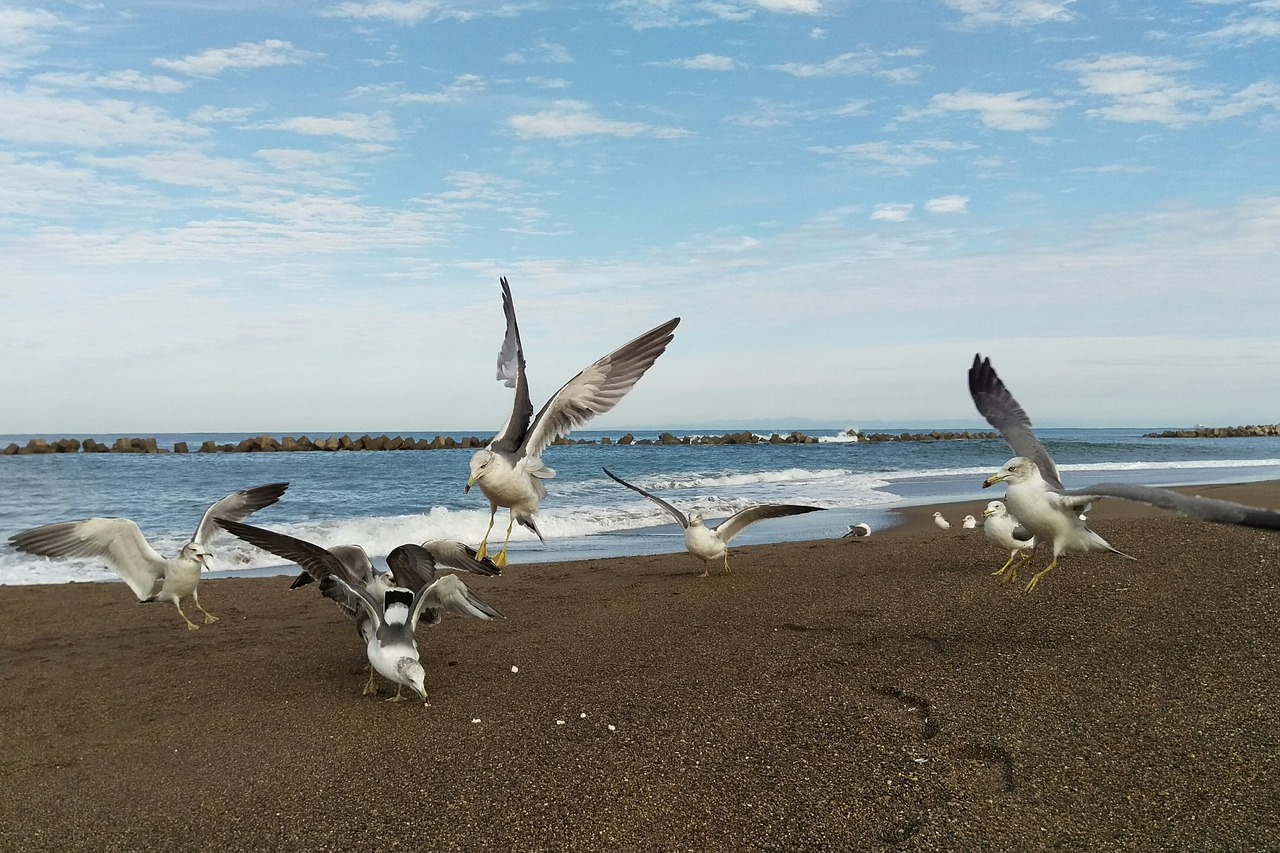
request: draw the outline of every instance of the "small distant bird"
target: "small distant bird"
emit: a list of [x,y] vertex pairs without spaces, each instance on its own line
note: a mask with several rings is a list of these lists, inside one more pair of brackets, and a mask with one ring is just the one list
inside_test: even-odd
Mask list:
[[936,526],[943,530],[947,530],[951,528],[951,524],[943,517],[940,511],[935,511],[933,514],[933,519]]
[[470,459],[470,475],[463,493],[478,485],[491,504],[490,522],[477,553],[482,560],[488,555],[487,543],[499,507],[508,507],[511,517],[502,549],[493,560],[500,567],[507,566],[507,549],[514,524],[518,522],[545,542],[533,519],[540,500],[548,495],[543,481],[555,477],[555,471],[542,463],[541,453],[557,439],[563,437],[592,418],[610,411],[632,388],[672,341],[679,317],[671,319],[596,361],[563,386],[531,421],[533,411],[525,370],[525,360],[509,286],[505,277],[500,280],[507,326],[499,356],[497,378],[516,390],[513,411],[502,431]]
[[841,537],[842,539],[857,538],[866,538],[870,536],[872,531],[870,526],[866,523],[859,523],[849,526],[848,532]]
[[1104,483],[1069,491],[1064,489],[1052,458],[1032,432],[1030,419],[999,378],[988,360],[976,355],[968,374],[969,391],[977,409],[1018,454],[984,482],[983,488],[1002,482],[1006,483],[1006,507],[1036,539],[1037,548],[1048,542],[1054,555],[1047,567],[1034,575],[1024,591],[1031,592],[1041,579],[1056,567],[1063,554],[1103,551],[1134,559],[1114,548],[1079,518],[1095,500],[1112,497],[1139,502],[1180,513],[1203,521],[1268,529],[1280,529],[1280,512],[1219,500],[1185,496],[1169,490],[1130,484]]
[[[985,537],[994,544],[1010,552],[1007,562],[991,575],[996,576],[1005,575],[1004,582],[1009,583],[1016,581],[1018,569],[1024,566],[1034,555],[1035,541],[1034,536],[1018,523],[1017,519],[1008,513],[1007,507],[1001,500],[990,501],[983,513],[984,519],[983,529]],[[1017,567],[1012,564],[1020,557]]]
[[[396,695],[387,701],[401,701],[401,687],[409,687],[427,703],[425,672],[421,664],[415,633],[420,618],[425,617],[429,624],[437,624],[444,610],[485,620],[501,618],[501,614],[477,596],[454,575],[444,575],[415,592],[401,587],[390,587],[378,598],[361,587],[350,585],[336,573],[322,579],[320,586],[322,594],[340,601],[355,599],[372,622],[366,645],[366,655],[374,671],[398,685]],[[387,562],[394,576],[411,575],[435,576],[434,562],[429,552],[420,546],[409,544],[399,546],[388,555]]]
[[688,516],[666,501],[618,477],[607,469],[603,469],[608,476],[620,484],[642,495],[669,513],[684,529],[684,540],[687,551],[704,562],[704,571],[701,577],[708,577],[710,561],[723,558],[724,573],[730,573],[727,544],[749,525],[764,520],[823,510],[823,508],[810,506],[773,504],[756,506],[736,512],[713,529],[705,526],[702,515],[696,511]]
[[19,550],[40,556],[61,557],[101,558],[128,584],[140,602],[172,601],[190,631],[199,629],[182,610],[181,601],[189,597],[204,617],[205,625],[219,621],[198,602],[197,587],[201,569],[208,569],[209,546],[218,529],[213,519],[220,517],[238,520],[277,502],[288,487],[288,483],[273,483],[235,492],[217,501],[205,511],[193,537],[181,550],[177,557],[165,558],[155,551],[134,521],[125,518],[103,517],[51,524],[12,535],[8,540]]
[[[333,576],[341,578],[349,589],[362,589],[376,600],[382,601],[386,592],[394,588],[408,589],[411,593],[424,588],[433,582],[435,570],[441,567],[490,576],[501,572],[491,560],[476,560],[475,551],[462,543],[448,540],[431,540],[420,546],[401,546],[405,549],[394,561],[388,556],[389,573],[377,573],[364,548],[357,545],[337,545],[327,548],[292,536],[226,519],[217,519],[218,523],[230,533],[255,546],[299,565],[304,571],[293,581],[292,589]],[[322,594],[334,601],[346,616],[352,619],[363,641],[368,644],[376,630],[375,620],[356,594],[341,595],[322,589]],[[365,695],[377,694],[372,661],[369,676],[363,691]]]
[[966,515],[962,521],[962,529],[974,529],[977,525],[976,518],[972,515]]

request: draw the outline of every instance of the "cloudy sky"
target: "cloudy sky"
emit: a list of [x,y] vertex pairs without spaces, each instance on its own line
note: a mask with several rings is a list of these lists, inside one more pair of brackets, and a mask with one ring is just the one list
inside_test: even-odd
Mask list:
[[620,0],[602,3],[440,0],[139,0],[0,3],[0,432],[497,430],[508,412],[511,394],[492,378],[502,327],[498,276],[512,281],[536,405],[594,358],[675,314],[684,318],[672,347],[617,410],[597,425],[785,424],[794,417],[845,425],[977,423],[963,377],[975,351],[989,356],[1040,426],[1233,424],[1277,420],[1280,374],[1280,0],[1118,3],[1093,0]]

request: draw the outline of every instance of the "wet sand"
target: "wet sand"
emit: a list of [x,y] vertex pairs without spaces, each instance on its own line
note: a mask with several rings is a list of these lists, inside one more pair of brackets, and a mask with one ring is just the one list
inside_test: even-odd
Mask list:
[[[907,509],[903,526],[868,538],[737,548],[731,574],[698,578],[702,564],[683,554],[511,567],[502,577],[465,580],[507,619],[492,624],[454,617],[418,632],[432,705],[363,697],[365,654],[351,625],[312,587],[289,591],[287,578],[206,580],[200,598],[222,621],[189,633],[169,604],[138,605],[122,583],[0,588],[1,735],[0,850],[216,850],[807,851],[1280,850],[1280,582],[1280,534],[1201,524],[1112,500],[1092,513],[1094,529],[1140,562],[1099,555],[1071,558],[1029,595],[990,576],[1006,556],[957,522],[999,494],[942,508],[957,528],[938,532],[926,507]],[[1186,490],[1280,508],[1280,482]]]

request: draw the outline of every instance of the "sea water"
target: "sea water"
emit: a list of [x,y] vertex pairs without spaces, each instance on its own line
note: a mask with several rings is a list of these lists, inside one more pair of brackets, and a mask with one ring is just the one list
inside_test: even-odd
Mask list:
[[[622,431],[579,431],[571,435],[598,443],[550,447],[542,457],[557,473],[536,517],[547,544],[518,526],[512,534],[512,564],[682,551],[682,529],[660,508],[604,476],[603,467],[688,512],[698,511],[711,522],[758,503],[789,503],[819,506],[828,511],[758,523],[734,539],[734,545],[840,537],[852,523],[865,522],[878,530],[893,523],[892,507],[960,500],[954,515],[978,514],[996,490],[983,491],[980,483],[1013,454],[1002,440],[851,443],[837,430],[806,430],[818,444],[690,445],[617,445]],[[378,561],[399,544],[443,537],[478,544],[490,521],[489,505],[479,488],[463,494],[472,450],[166,454],[80,453],[0,457],[0,539],[37,525],[96,516],[133,518],[161,554],[172,555],[190,538],[205,509],[218,498],[242,488],[281,480],[291,484],[281,501],[246,521],[326,546],[359,543]],[[1134,429],[1049,429],[1036,432],[1056,460],[1068,488],[1109,480],[1167,486],[1280,478],[1280,438],[1198,439],[1148,439],[1141,436],[1165,427]],[[99,561],[50,560],[24,554],[0,545],[0,583],[57,583],[115,578]],[[223,533],[215,540],[212,567],[217,574],[275,574],[287,571],[277,558]],[[233,443],[246,435],[156,435],[162,448],[181,440],[196,448],[204,439]],[[510,516],[500,509],[489,541],[499,548]],[[435,436],[436,431],[368,431],[371,435]],[[12,440],[24,445],[30,436],[0,436],[0,447]],[[656,438],[660,430],[632,431],[637,438]],[[764,437],[791,429],[756,429]],[[116,435],[91,436],[110,445]]]

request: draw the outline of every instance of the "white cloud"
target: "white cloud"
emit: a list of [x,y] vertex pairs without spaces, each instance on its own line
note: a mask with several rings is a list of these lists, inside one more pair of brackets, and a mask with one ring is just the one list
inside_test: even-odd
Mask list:
[[374,0],[374,2],[347,2],[321,12],[322,16],[363,20],[383,20],[402,25],[411,25],[420,22],[443,8],[443,4],[437,0]]
[[394,140],[398,137],[390,116],[380,113],[375,115],[357,114],[343,114],[333,117],[301,116],[260,125],[262,128],[288,131],[311,136],[336,136],[364,142],[378,142]]
[[122,144],[133,144],[157,147],[206,136],[208,129],[172,118],[164,111],[154,107],[115,99],[88,101],[50,96],[42,92],[20,92],[0,88],[0,114],[6,118],[0,124],[0,138],[23,143],[66,145],[83,148],[96,148]]
[[172,94],[183,91],[190,84],[172,77],[161,75],[147,76],[133,69],[97,75],[86,73],[52,72],[36,75],[32,79],[35,83],[60,88],[102,88],[106,89],[150,92],[158,94]]
[[1280,19],[1260,15],[1235,20],[1216,30],[1205,33],[1198,37],[1198,41],[1214,43],[1227,43],[1241,45],[1255,43],[1260,41],[1280,38]]
[[767,69],[786,73],[801,78],[811,78],[864,75],[880,76],[895,82],[909,82],[918,77],[919,71],[911,66],[894,66],[892,61],[901,58],[915,58],[925,54],[922,48],[904,48],[885,52],[867,50],[847,52],[819,63],[800,63],[794,62],[769,65]]
[[810,38],[814,40],[824,40],[827,36],[827,31],[824,29],[819,27],[815,27],[810,30]]
[[0,74],[17,70],[28,65],[32,58],[47,50],[48,46],[43,40],[46,32],[70,26],[56,15],[43,9],[22,9],[11,7],[0,7]]
[[464,95],[479,93],[485,90],[486,86],[484,79],[478,75],[470,74],[465,74],[457,77],[453,82],[438,92],[428,93],[402,93],[396,96],[395,100],[400,103],[409,104],[434,104],[453,103],[461,100]]
[[915,205],[899,203],[884,203],[875,205],[874,209],[870,216],[873,221],[900,222],[908,221]]
[[927,109],[917,114],[909,114],[903,117],[910,118],[919,115],[935,115],[941,112],[976,112],[984,125],[994,129],[1017,132],[1045,129],[1052,124],[1051,113],[1061,106],[1047,99],[1029,98],[1027,92],[985,93],[961,89],[956,92],[936,95],[931,98]]
[[161,58],[153,61],[156,66],[180,73],[198,77],[214,77],[227,70],[261,68],[303,63],[317,54],[297,49],[288,41],[272,39],[260,42],[244,42],[232,48],[211,49],[198,54],[175,60]]
[[1074,19],[1069,9],[1075,0],[1061,0],[1055,3],[1048,0],[943,0],[944,4],[962,14],[962,24],[971,27],[998,25],[1017,27],[1022,27],[1054,22],[1065,22]]
[[823,10],[821,0],[756,0],[756,5],[767,11],[788,14],[801,14],[810,15],[821,14]]
[[731,71],[739,67],[737,62],[729,57],[714,54],[704,53],[691,58],[676,60],[674,64],[685,69],[692,70]]
[[936,215],[942,215],[962,213],[967,213],[968,197],[959,195],[948,195],[929,199],[925,204],[926,212]]
[[595,114],[589,105],[583,102],[566,100],[557,102],[549,109],[535,114],[510,116],[507,121],[520,137],[566,140],[587,137],[611,136],[628,137],[647,135],[663,138],[688,135],[687,131],[668,128],[658,128],[645,123],[627,122],[606,119]]
[[914,167],[931,165],[939,162],[932,152],[963,150],[974,146],[967,144],[928,140],[918,142],[897,144],[884,141],[861,143],[835,147],[820,146],[811,148],[814,153],[835,155],[850,159],[873,162],[899,170],[908,170]]

